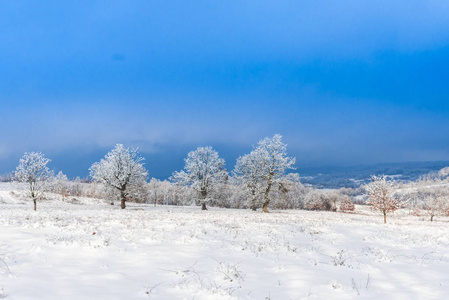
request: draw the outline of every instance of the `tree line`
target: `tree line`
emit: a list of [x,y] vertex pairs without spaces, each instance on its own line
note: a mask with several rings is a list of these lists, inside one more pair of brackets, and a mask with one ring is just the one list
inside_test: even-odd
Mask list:
[[[224,159],[211,146],[201,147],[188,153],[183,170],[174,172],[167,182],[153,178],[148,182],[149,174],[144,165],[144,159],[138,152],[138,148],[128,148],[119,143],[99,161],[94,163],[89,169],[89,176],[93,182],[87,187],[81,187],[81,182],[69,182],[61,171],[55,177],[46,165],[51,161],[39,152],[24,153],[14,173],[14,180],[26,183],[29,196],[32,200],[36,211],[38,200],[44,190],[50,190],[63,196],[80,195],[110,199],[113,204],[115,199],[119,199],[122,210],[126,208],[127,201],[174,205],[190,205],[194,203],[201,206],[201,210],[207,210],[207,205],[235,208],[248,208],[268,212],[269,207],[277,209],[341,210],[346,212],[354,210],[357,199],[354,189],[344,189],[328,191],[320,190],[302,185],[298,174],[287,172],[294,169],[295,158],[287,155],[287,145],[283,143],[281,135],[277,134],[272,137],[260,140],[250,153],[241,156],[237,159],[234,169],[230,172],[226,171]],[[447,192],[440,192],[425,196],[427,201],[411,201],[413,193],[399,192],[394,183],[384,175],[372,177],[372,181],[362,187],[365,202],[383,214],[385,224],[387,214],[412,203],[424,211],[431,211],[431,221],[434,216],[449,213]]]

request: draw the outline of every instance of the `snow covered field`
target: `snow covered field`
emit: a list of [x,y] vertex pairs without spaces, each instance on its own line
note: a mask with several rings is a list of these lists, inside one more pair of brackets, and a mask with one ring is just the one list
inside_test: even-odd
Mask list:
[[39,201],[37,213],[32,210],[32,201],[13,196],[7,189],[2,189],[0,195],[0,299],[16,300],[33,299],[244,299],[446,299],[449,294],[449,218],[438,218],[432,223],[426,218],[408,216],[405,211],[389,217],[385,226],[382,216],[360,207],[358,214],[300,211],[274,211],[268,214],[246,210],[211,209],[202,212],[199,207],[171,207],[129,204],[127,210],[93,199]]

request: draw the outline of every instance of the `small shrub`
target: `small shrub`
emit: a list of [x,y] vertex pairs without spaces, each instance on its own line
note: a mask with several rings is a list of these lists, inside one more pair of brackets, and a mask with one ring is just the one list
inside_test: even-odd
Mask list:
[[350,198],[346,196],[340,203],[340,211],[344,212],[353,211],[355,210],[355,206],[352,202]]

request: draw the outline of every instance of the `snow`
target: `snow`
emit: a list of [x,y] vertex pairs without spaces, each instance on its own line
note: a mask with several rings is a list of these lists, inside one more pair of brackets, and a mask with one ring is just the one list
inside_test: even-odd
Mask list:
[[427,218],[409,216],[406,211],[399,211],[387,218],[387,224],[383,224],[383,216],[362,206],[356,206],[356,214],[301,211],[273,211],[267,214],[254,211],[211,208],[202,212],[199,207],[157,206],[128,203],[128,208],[124,210],[97,199],[77,198],[77,201],[57,199],[38,202],[37,211],[32,211],[32,201],[19,197],[3,186],[0,191],[0,298],[11,300],[40,299],[281,299],[444,299],[449,293],[449,219],[440,217],[431,223]]

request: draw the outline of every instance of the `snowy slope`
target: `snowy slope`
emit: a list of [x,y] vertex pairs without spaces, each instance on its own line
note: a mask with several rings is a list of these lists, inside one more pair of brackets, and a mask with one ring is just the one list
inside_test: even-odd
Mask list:
[[449,295],[449,219],[439,218],[434,222],[400,213],[388,218],[388,224],[384,225],[382,216],[362,209],[362,214],[347,214],[327,212],[279,211],[266,214],[244,210],[211,209],[201,212],[198,207],[157,207],[130,203],[126,211],[93,199],[71,203],[58,200],[38,202],[38,212],[32,211],[32,202],[14,199],[8,191],[0,191],[0,298],[11,300],[40,299],[52,300],[69,299],[443,299]]

